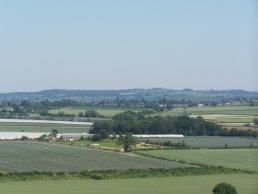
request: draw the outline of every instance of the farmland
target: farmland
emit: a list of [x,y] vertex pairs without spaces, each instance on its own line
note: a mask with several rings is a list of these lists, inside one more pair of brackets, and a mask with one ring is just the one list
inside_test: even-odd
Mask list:
[[88,132],[90,126],[86,125],[81,125],[63,124],[56,124],[50,123],[52,124],[46,123],[4,123],[0,122],[0,131],[3,132],[18,132],[22,131],[27,132],[50,132],[54,129],[57,129],[59,133],[66,133],[70,132],[75,133]]
[[[232,115],[245,115],[258,116],[258,106],[240,105],[219,105],[221,106],[212,107],[208,106],[210,107],[204,106],[206,107],[191,107],[187,108],[187,112],[194,115],[204,115],[213,114]],[[170,111],[162,113],[162,114],[175,115],[182,114],[184,110],[183,108],[175,108]]]
[[248,147],[252,146],[254,147],[258,147],[258,140],[257,138],[239,137],[229,137],[209,136],[184,136],[186,137],[182,137],[176,138],[178,137],[168,138],[164,137],[160,138],[140,138],[140,141],[144,141],[149,140],[156,142],[162,142],[169,141],[173,143],[180,143],[184,142],[186,146],[190,147],[201,148],[224,148],[226,143],[228,148],[244,147]]
[[139,152],[150,155],[169,159],[174,160],[180,160],[202,164],[221,166],[240,169],[256,171],[258,172],[258,166],[257,162],[258,158],[258,149],[198,149],[194,150],[161,150],[149,151]]
[[78,106],[75,106],[71,107],[57,109],[53,109],[49,111],[49,113],[54,114],[58,114],[59,112],[63,112],[66,114],[73,114],[77,116],[78,116],[80,112],[85,113],[85,111],[90,110],[94,110],[101,114],[102,115],[106,117],[111,117],[116,115],[117,114],[127,111],[139,112],[140,111],[147,110],[144,108],[127,108],[109,107],[96,107]]
[[256,194],[258,189],[257,185],[258,179],[258,175],[236,174],[232,174],[230,175],[213,175],[193,176],[177,177],[155,178],[133,179],[119,179],[95,181],[93,180],[60,181],[26,182],[6,182],[0,183],[0,193],[17,194],[71,194],[69,193],[78,194],[84,193],[93,194],[97,194],[101,193],[110,194],[118,193],[129,194],[141,194],[145,193],[152,194],[171,194],[169,193],[183,194],[190,193],[188,194],[212,193],[213,186],[220,182],[226,182],[235,186],[239,194]]
[[70,171],[93,170],[121,169],[136,168],[176,168],[189,166],[180,163],[148,158],[125,154],[77,147],[63,145],[42,143],[26,141],[27,142],[17,141],[0,141],[0,153],[1,157],[0,164],[0,171],[7,172],[32,171],[49,171],[53,172],[62,171]]

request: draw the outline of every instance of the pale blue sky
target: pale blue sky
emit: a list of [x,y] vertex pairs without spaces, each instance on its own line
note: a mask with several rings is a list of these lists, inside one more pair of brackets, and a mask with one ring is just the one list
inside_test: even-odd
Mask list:
[[255,0],[132,0],[128,1],[122,0],[29,0],[0,0],[0,92],[23,91],[35,91],[54,88],[73,89],[108,89],[161,87],[179,89],[187,88],[200,89],[235,89],[258,90],[257,44],[258,24],[257,16],[258,6]]

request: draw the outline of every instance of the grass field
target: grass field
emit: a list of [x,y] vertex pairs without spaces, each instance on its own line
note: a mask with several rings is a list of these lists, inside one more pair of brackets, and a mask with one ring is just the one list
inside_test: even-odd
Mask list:
[[0,141],[0,171],[6,172],[19,171],[56,171],[70,171],[93,170],[118,169],[139,168],[171,168],[186,167],[187,165],[156,159],[142,157],[120,153],[97,150],[57,144],[45,144],[37,142],[25,141]]
[[77,194],[98,194],[102,193],[109,194],[169,194],[173,193],[178,194],[212,194],[212,189],[217,183],[224,182],[232,184],[235,187],[239,194],[257,194],[258,188],[257,181],[258,183],[258,175],[236,174],[232,175],[216,175],[194,176],[177,177],[159,178],[131,179],[119,179],[95,181],[91,180],[65,181],[54,181],[32,182],[14,182],[0,183],[0,193],[17,194],[72,194],[70,193]]
[[[258,106],[240,105],[223,105],[225,106],[207,107],[191,107],[187,108],[187,112],[196,115],[215,114],[232,115],[247,115],[258,116]],[[168,110],[167,114],[177,115],[184,112],[183,108],[176,108],[169,111]]]
[[78,106],[74,106],[76,107],[71,107],[58,109],[54,109],[49,111],[49,113],[54,114],[58,114],[59,112],[63,112],[66,114],[73,114],[77,116],[78,116],[80,112],[85,113],[85,111],[90,110],[95,110],[101,114],[102,115],[106,117],[111,117],[116,115],[117,114],[127,111],[132,111],[137,112],[142,111],[147,109],[141,108],[128,108],[110,107],[96,107]]
[[[223,105],[225,106],[207,107],[191,107],[187,108],[187,113],[192,115],[193,117],[200,116],[204,117],[205,119],[221,123],[252,123],[254,117],[258,117],[258,106],[240,105]],[[165,116],[169,115],[172,116],[181,115],[185,112],[183,108],[176,108],[169,111],[167,111],[162,113],[154,114],[157,115]]]
[[258,149],[198,149],[194,150],[162,150],[146,151],[142,151],[139,153],[143,153],[164,158],[166,158],[174,160],[181,160],[202,164],[207,164],[211,165],[222,166],[232,168],[236,168],[240,169],[256,171],[258,172]]
[[228,137],[210,136],[184,136],[186,137],[175,138],[177,137],[169,138],[164,138],[166,137],[158,138],[141,138],[140,141],[145,141],[148,139],[152,141],[162,142],[169,141],[173,142],[174,143],[181,143],[183,142],[188,146],[199,148],[224,148],[226,143],[228,147],[228,148],[241,147],[250,147],[252,143],[253,148],[254,147],[258,147],[258,138],[238,137]]
[[54,129],[56,129],[60,132],[58,133],[66,133],[70,132],[73,133],[88,132],[88,131],[90,128],[90,126],[85,125],[81,125],[63,124],[57,124],[39,123],[1,123],[0,121],[0,131],[5,132],[18,132],[22,131],[27,132],[50,132]]

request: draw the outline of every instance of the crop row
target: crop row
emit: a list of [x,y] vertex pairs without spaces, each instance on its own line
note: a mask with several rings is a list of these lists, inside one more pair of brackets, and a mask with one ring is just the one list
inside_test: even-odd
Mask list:
[[0,171],[7,172],[34,171],[51,171],[55,172],[62,171],[70,171],[93,170],[123,169],[133,168],[137,169],[142,168],[168,168],[189,167],[189,165],[181,164],[176,162],[172,162],[156,159],[148,158],[137,156],[119,153],[76,147],[64,145],[48,144],[35,142],[7,141],[2,141],[0,144],[0,153],[1,157],[0,164]]

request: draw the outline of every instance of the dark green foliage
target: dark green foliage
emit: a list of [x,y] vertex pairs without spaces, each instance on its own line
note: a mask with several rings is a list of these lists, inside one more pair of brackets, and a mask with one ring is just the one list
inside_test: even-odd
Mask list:
[[54,137],[56,137],[58,133],[58,130],[57,129],[53,129],[52,132],[51,132]]
[[92,136],[91,140],[95,142],[97,142],[101,140],[101,136],[96,134]]
[[257,124],[258,126],[258,118],[254,118],[253,120],[256,126]]
[[47,134],[44,134],[40,136],[37,140],[40,141],[44,141],[42,142],[47,141],[48,141],[48,137]]
[[86,111],[84,116],[87,117],[100,118],[104,117],[104,116],[100,114],[100,113],[95,110],[88,110]]
[[20,140],[22,141],[30,139],[26,136],[22,136]]
[[154,117],[146,117],[137,113],[131,111],[127,111],[119,114],[113,117],[112,130],[110,122],[104,121],[99,121],[94,123],[90,131],[92,133],[99,134],[102,129],[110,130],[114,133],[119,134],[131,133],[136,134],[182,134],[188,136],[201,136],[205,135],[212,136],[244,136],[253,137],[257,135],[257,133],[250,130],[240,130],[234,129],[228,130],[223,128],[215,123],[205,120],[201,117],[193,118],[186,116],[179,116],[173,117],[169,116],[163,117],[158,116]]
[[160,146],[173,147],[179,148],[182,147],[186,147],[185,143],[184,142],[183,140],[181,144],[180,142],[178,143],[174,143],[170,141],[163,141],[165,142],[159,141],[154,141],[148,140],[147,139],[146,144],[152,144]]
[[108,132],[106,131],[108,130],[103,129],[101,131],[100,129],[100,134],[99,134],[102,140],[103,139],[107,139],[109,136]]
[[127,135],[122,136],[124,135],[120,135],[120,138],[119,136],[118,140],[123,146],[125,152],[128,152],[131,147],[132,146],[136,144],[137,143],[137,139],[136,138],[131,135],[133,134],[125,134]]
[[226,183],[220,183],[216,185],[213,189],[213,193],[216,194],[237,194],[237,192],[235,188],[231,185]]

